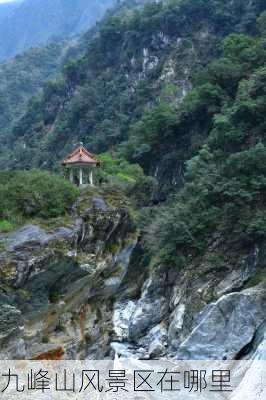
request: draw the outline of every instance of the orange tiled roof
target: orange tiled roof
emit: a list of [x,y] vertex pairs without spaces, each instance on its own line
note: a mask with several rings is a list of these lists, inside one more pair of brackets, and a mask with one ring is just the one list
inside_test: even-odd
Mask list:
[[81,146],[75,150],[62,161],[63,166],[64,165],[71,164],[92,164],[96,165],[99,164],[99,161],[89,152],[82,146]]

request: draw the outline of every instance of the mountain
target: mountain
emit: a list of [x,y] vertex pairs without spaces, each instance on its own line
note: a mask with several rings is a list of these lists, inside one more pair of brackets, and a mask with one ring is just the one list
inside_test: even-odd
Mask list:
[[[237,0],[233,1],[211,0],[205,5],[200,1],[183,0],[170,2],[156,2],[147,5],[143,8],[127,9],[116,15],[110,16],[101,28],[98,36],[88,42],[85,56],[69,63],[62,72],[61,78],[46,85],[43,95],[32,100],[27,112],[16,125],[13,130],[6,138],[6,155],[11,145],[13,157],[1,157],[1,166],[10,168],[55,167],[59,159],[73,147],[73,142],[82,141],[95,152],[102,152],[111,147],[127,143],[132,131],[137,130],[135,125],[150,108],[167,103],[168,107],[178,109],[184,97],[200,77],[200,72],[208,62],[218,56],[221,50],[221,40],[234,31],[256,33],[256,18],[265,8],[265,3],[259,0],[248,2]],[[177,149],[178,141],[172,151],[160,145],[160,152],[156,151],[154,156],[150,157],[149,143],[135,143],[133,154],[128,145],[126,150],[130,159],[140,162],[147,173],[161,175],[161,180],[171,182],[178,181],[178,171],[182,171],[182,164]],[[186,152],[181,151],[183,159],[191,157],[191,150],[186,144]],[[198,133],[199,144],[204,135],[204,130]]]
[[0,118],[1,136],[4,137],[8,133],[8,129],[12,124],[16,118],[20,118],[23,114],[30,98],[38,92],[47,80],[53,78],[60,69],[64,60],[67,55],[67,50],[71,43],[62,42],[60,43],[50,44],[44,47],[31,49],[22,54],[4,63],[0,64]]
[[92,0],[88,2],[87,0],[23,0],[20,2],[0,5],[0,61],[14,56],[29,48],[45,44],[52,41],[70,38],[80,33],[89,29],[96,21],[102,17],[106,10],[114,4],[114,0]]
[[[29,49],[11,59],[1,63],[0,68],[0,139],[1,143],[8,136],[16,122],[25,112],[29,99],[40,91],[47,80],[53,79],[56,75],[70,59],[79,57],[86,52],[88,44],[97,33],[99,29],[107,17],[104,17],[84,34],[74,39],[67,39],[50,43],[44,46]],[[106,15],[114,15],[120,12],[124,8],[128,9],[143,4],[140,0],[130,0],[115,5]],[[7,12],[13,11],[16,3],[7,3],[5,8],[5,4],[0,5],[0,11],[3,9]]]
[[[141,2],[128,1],[129,5],[108,16],[92,35],[83,36],[82,52],[74,50],[53,79],[44,84],[43,90],[31,99],[22,117],[7,125],[1,141],[1,168],[10,170],[0,172],[0,354],[2,359],[101,359],[122,358],[220,360],[263,359],[266,339],[266,142],[265,138],[266,88],[266,5],[264,0],[173,0],[148,2],[143,8]],[[99,153],[100,167],[95,170],[95,185],[78,189],[59,174],[59,161],[81,141],[90,150]]]

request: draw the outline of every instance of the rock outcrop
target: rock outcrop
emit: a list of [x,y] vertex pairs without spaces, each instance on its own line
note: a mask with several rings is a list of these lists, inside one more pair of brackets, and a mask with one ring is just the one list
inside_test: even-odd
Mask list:
[[[120,357],[133,357],[137,355],[142,358],[156,358],[165,357],[177,359],[219,359],[223,360],[251,358],[261,344],[266,321],[265,307],[266,303],[265,264],[265,244],[255,246],[242,253],[234,253],[230,248],[226,257],[220,255],[220,241],[210,244],[209,252],[200,259],[191,259],[184,269],[179,271],[175,268],[159,266],[153,266],[149,272],[147,279],[141,288],[138,296],[122,302],[116,302],[113,321],[115,327],[116,339],[112,346]],[[221,268],[213,264],[213,260],[222,264]]]
[[261,243],[244,251],[234,251],[230,244],[221,252],[221,243],[219,237],[210,242],[208,252],[199,258],[188,257],[187,263],[182,270],[169,266],[151,264],[144,253],[133,222],[127,201],[118,193],[83,192],[74,212],[75,216],[68,226],[50,229],[34,224],[24,226],[15,232],[0,236],[0,358],[59,359],[74,359],[78,358],[99,359],[116,357],[154,359],[162,357],[188,359],[226,359],[265,358],[266,297],[265,270],[265,244]]
[[[131,255],[136,245],[135,228],[127,208],[118,205],[113,206],[101,197],[84,197],[78,206],[78,215],[71,226],[49,230],[36,225],[27,225],[11,234],[1,237],[0,273],[0,339],[1,345],[0,358],[32,358],[45,357],[45,354],[57,353],[58,348],[62,349],[58,354],[63,352],[65,358],[85,357],[91,343],[91,351],[103,357],[111,333],[112,306],[111,297],[115,295],[127,273]],[[95,345],[100,340],[100,345]]]
[[201,321],[194,329],[191,334],[180,346],[177,355],[177,359],[218,359],[223,360],[232,359],[236,359],[242,350],[251,343],[258,330],[265,320],[266,294],[265,288],[255,287],[236,293],[231,293],[222,297],[216,302],[206,307],[201,314]]

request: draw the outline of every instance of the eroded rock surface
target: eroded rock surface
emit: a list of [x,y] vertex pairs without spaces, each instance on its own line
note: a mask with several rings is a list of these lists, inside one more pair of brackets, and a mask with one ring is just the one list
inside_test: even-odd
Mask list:
[[177,353],[177,358],[182,359],[217,359],[221,360],[236,359],[241,350],[250,343],[251,343],[257,331],[265,320],[266,298],[266,293],[265,288],[256,287],[237,293],[233,293],[223,296],[216,302],[206,307],[201,316],[201,322],[194,329],[191,334],[181,345]]
[[111,335],[112,305],[110,298],[116,294],[126,275],[132,253],[136,244],[136,236],[135,229],[127,208],[110,205],[103,197],[93,197],[82,202],[83,207],[78,218],[74,217],[72,226],[48,230],[37,225],[27,225],[13,233],[1,238],[0,271],[0,322],[1,358],[37,358],[47,354],[57,354],[56,348],[62,348],[65,358],[85,357],[90,353],[92,357],[102,358],[106,356]]
[[265,273],[266,245],[261,243],[248,249],[235,252],[229,247],[221,252],[221,237],[210,241],[208,252],[199,258],[188,257],[187,264],[181,269],[171,266],[151,264],[147,261],[127,204],[115,193],[115,202],[109,195],[85,193],[76,208],[72,223],[65,227],[50,229],[33,224],[25,226],[13,233],[0,236],[0,358],[69,359],[77,358],[100,359],[115,357],[153,359],[164,357],[190,359],[227,359],[265,357],[266,295]]

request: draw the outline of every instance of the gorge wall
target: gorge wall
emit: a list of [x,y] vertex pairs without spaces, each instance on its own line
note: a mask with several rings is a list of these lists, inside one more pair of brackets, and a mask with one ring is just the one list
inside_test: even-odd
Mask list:
[[[50,229],[35,225],[27,225],[12,233],[1,235],[0,274],[0,327],[1,359],[107,359],[115,356],[151,359],[164,357],[187,359],[233,359],[250,358],[263,341],[265,328],[266,285],[261,278],[265,261],[265,244],[257,245],[240,254],[233,255],[231,247],[225,248],[221,237],[210,241],[208,250],[201,259],[192,257],[181,272],[175,267],[158,264],[151,265],[147,262],[129,206],[119,192],[109,189],[83,193],[73,213],[73,221],[67,226]],[[222,251],[224,258],[223,268],[217,269],[216,260]]]

